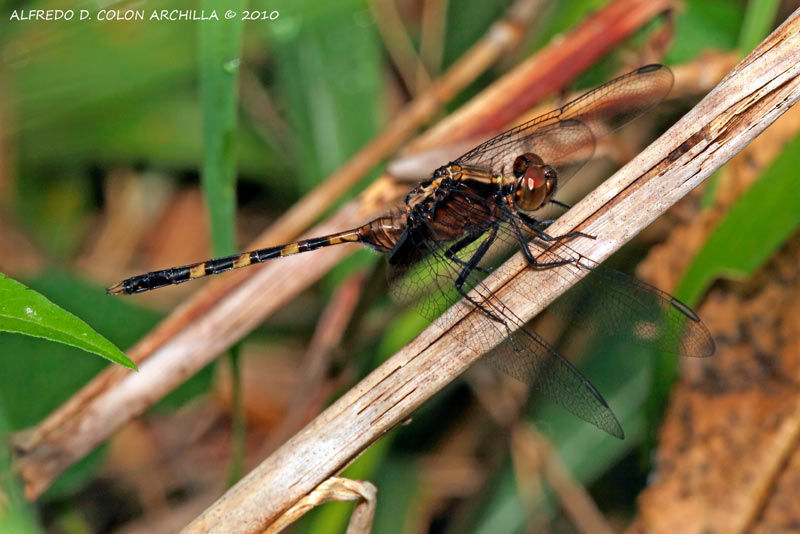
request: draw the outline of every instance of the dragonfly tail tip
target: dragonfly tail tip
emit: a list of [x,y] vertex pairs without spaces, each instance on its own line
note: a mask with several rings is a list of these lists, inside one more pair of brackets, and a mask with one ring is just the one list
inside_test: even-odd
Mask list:
[[128,293],[125,289],[123,282],[119,282],[111,286],[106,289],[106,293],[110,295],[120,295]]

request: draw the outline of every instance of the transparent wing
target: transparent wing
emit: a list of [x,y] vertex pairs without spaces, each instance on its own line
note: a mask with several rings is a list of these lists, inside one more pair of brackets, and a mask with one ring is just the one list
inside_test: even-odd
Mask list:
[[[457,159],[455,163],[485,167],[499,174],[504,170],[509,169],[518,155],[527,152],[532,152],[542,157],[545,162],[552,165],[554,161],[565,162],[571,154],[569,145],[565,143],[550,147],[548,137],[536,133],[554,127],[560,123],[578,122],[583,124],[592,135],[585,137],[587,143],[591,143],[591,153],[594,149],[594,140],[607,134],[640,115],[662,100],[670,91],[673,81],[672,73],[666,67],[659,65],[648,65],[606,83],[559,108],[500,134],[479,145]],[[587,147],[577,144],[572,146],[575,152]],[[588,159],[577,153],[574,157],[579,161]],[[560,181],[566,180],[569,176],[562,178],[559,172]]]
[[566,266],[563,276],[578,276],[582,270],[586,275],[549,308],[581,331],[609,335],[666,353],[683,357],[707,357],[715,352],[715,343],[709,331],[692,309],[671,295],[638,279],[618,271],[604,267],[582,256],[576,265]]
[[[528,384],[578,417],[619,438],[624,436],[621,426],[603,398],[593,385],[568,361],[535,332],[526,328],[520,320],[480,283],[480,274],[469,274],[463,287],[464,293],[468,289],[475,305],[485,313],[473,313],[466,316],[466,331],[471,333],[471,339],[461,338],[449,330],[451,334],[466,347],[480,354],[490,352],[487,361],[503,372]],[[457,259],[451,251],[455,242],[436,242],[428,238],[415,243],[422,251],[412,266],[406,265],[398,259],[390,263],[389,277],[393,295],[405,301],[412,295],[419,297],[415,303],[419,312],[425,317],[446,329],[453,324],[458,311],[450,306],[462,296],[455,286],[464,271],[465,263],[482,243],[498,234],[490,228],[476,237],[475,246],[460,249]],[[495,340],[511,335],[495,347]]]
[[552,166],[557,173],[559,188],[582,168],[586,162],[592,158],[595,148],[595,139],[591,130],[582,122],[575,120],[566,120],[544,126],[517,140],[512,145],[495,147],[483,153],[480,158],[475,158],[463,162],[461,157],[455,162],[467,166],[473,166],[490,171],[497,176],[511,176],[513,163],[517,156],[530,152],[540,156],[544,162]]
[[[562,243],[551,246],[521,228],[523,223],[510,211],[501,212],[496,218],[486,218],[488,202],[463,187],[437,205],[436,210],[451,223],[467,229],[454,239],[439,240],[433,227],[420,227],[407,233],[406,239],[389,260],[389,278],[392,295],[401,302],[414,303],[421,314],[433,322],[438,317],[443,328],[453,323],[456,311],[450,306],[469,291],[473,303],[484,314],[473,314],[468,331],[473,333],[472,341],[458,340],[471,349],[481,353],[490,352],[486,359],[500,370],[529,384],[577,416],[614,435],[621,431],[613,414],[595,388],[560,354],[522,321],[480,282],[492,269],[503,269],[502,260],[525,243],[533,256],[543,263],[570,260],[567,264],[550,268],[555,275],[566,279],[574,286],[552,306],[574,325],[674,354],[701,357],[714,353],[714,342],[708,330],[692,310],[670,295],[632,277],[600,266]],[[522,296],[535,303],[542,298],[541,288],[532,285],[519,290]],[[501,337],[511,334],[508,340],[495,347],[498,331]],[[473,223],[482,217],[486,222],[480,226]],[[586,299],[593,299],[594,306],[586,306]]]

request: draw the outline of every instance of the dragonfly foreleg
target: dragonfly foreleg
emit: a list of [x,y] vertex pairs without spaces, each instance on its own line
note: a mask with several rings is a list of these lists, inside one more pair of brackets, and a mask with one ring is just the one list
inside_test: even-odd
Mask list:
[[[573,258],[569,259],[546,262],[541,262],[536,259],[531,252],[528,241],[516,219],[512,219],[512,224],[516,232],[524,256],[529,265],[535,268],[547,268],[556,267],[572,263],[576,263],[577,259]],[[561,239],[548,236],[550,241],[555,241]],[[547,235],[542,232],[538,231],[537,234],[541,233]],[[560,236],[560,238],[566,239],[566,237]],[[531,228],[527,225],[526,223],[526,228]]]
[[552,199],[551,198],[548,202],[555,205],[563,208],[569,210],[572,206],[569,205],[565,203]]
[[[551,223],[554,221],[539,221],[521,212],[518,214],[520,219],[525,226],[526,229],[544,241],[549,242],[558,242],[570,240],[579,237],[584,237],[590,239],[596,239],[596,237],[579,231],[575,231],[557,236],[552,236],[541,230],[541,227],[544,222]],[[515,221],[515,227],[520,231],[518,226]]]

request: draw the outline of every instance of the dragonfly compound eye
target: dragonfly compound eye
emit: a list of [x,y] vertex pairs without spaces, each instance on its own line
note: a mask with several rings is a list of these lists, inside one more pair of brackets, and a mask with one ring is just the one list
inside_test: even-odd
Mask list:
[[545,197],[544,202],[547,202],[555,194],[557,187],[557,172],[553,167],[549,165],[545,165],[544,168],[545,185],[546,193]]
[[526,153],[517,157],[514,161],[512,168],[515,177],[518,178],[522,177],[531,166],[540,166],[545,165],[543,161],[538,155],[531,153]]
[[517,208],[524,211],[532,211],[537,209],[550,197],[554,184],[554,174],[553,179],[549,179],[546,174],[546,170],[549,166],[534,165],[527,168],[523,175],[517,179],[514,200]]

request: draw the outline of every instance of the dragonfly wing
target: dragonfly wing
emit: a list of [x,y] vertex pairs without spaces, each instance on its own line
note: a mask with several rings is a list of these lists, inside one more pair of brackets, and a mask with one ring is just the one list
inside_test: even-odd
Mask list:
[[617,418],[600,393],[590,381],[571,363],[530,328],[522,327],[484,356],[485,361],[497,369],[527,384],[581,419],[620,439],[624,439],[624,433]]
[[[670,70],[660,65],[648,65],[608,82],[555,110],[540,116],[489,139],[457,159],[456,163],[485,165],[493,171],[499,173],[504,169],[508,170],[516,157],[524,152],[532,152],[541,156],[546,163],[556,166],[561,184],[578,170],[559,169],[557,165],[573,159],[584,162],[592,156],[595,140],[609,133],[642,114],[662,100],[669,92],[673,83],[673,76]],[[573,124],[577,122],[584,125],[590,135],[581,135],[582,143],[555,142],[551,148],[549,136],[558,135],[558,124]],[[592,147],[587,155],[579,152],[588,150],[588,143]],[[570,159],[570,150],[578,152]]]
[[[632,276],[602,266],[572,249],[566,242],[546,243],[527,229],[523,234],[531,255],[542,262],[572,261],[553,269],[555,274],[569,283],[570,289],[548,308],[583,332],[597,332],[667,353],[684,357],[706,357],[714,354],[715,346],[713,338],[705,325],[691,309],[676,298],[663,291]],[[503,239],[508,242],[515,238],[520,245],[519,235],[511,227],[524,227],[522,220],[501,227],[507,235]],[[520,291],[527,299],[534,302],[542,298],[536,287],[523,287]],[[518,216],[507,210],[504,216],[510,220]]]
[[551,310],[583,331],[595,331],[665,353],[686,357],[706,357],[714,354],[715,346],[713,338],[705,325],[691,309],[676,298],[642,281],[621,272],[601,266],[586,258],[582,258],[578,264],[568,266],[564,276],[579,275],[581,270],[587,275],[552,305]]
[[[507,249],[511,231],[495,229],[500,222],[481,228],[473,228],[472,233],[464,232],[459,238],[447,241],[434,241],[422,230],[407,232],[407,244],[401,244],[389,260],[389,277],[392,296],[405,303],[413,300],[418,311],[426,318],[437,323],[468,349],[487,355],[485,360],[505,373],[526,383],[580,418],[617,437],[623,437],[621,426],[603,398],[593,385],[568,361],[537,334],[530,330],[483,285],[481,280],[498,259],[493,253],[495,249]],[[462,296],[456,288],[456,281],[463,281],[463,292],[469,291],[477,309],[462,317],[463,309],[450,307]],[[447,210],[458,206],[463,217],[469,218],[465,210],[473,209],[478,199],[456,195]],[[496,240],[468,275],[464,276],[465,267],[487,239]],[[450,329],[457,320],[467,322],[467,326],[459,331],[470,333],[470,340],[458,336]],[[508,338],[495,347],[496,339],[504,337]],[[466,239],[470,244],[458,247]]]
[[568,103],[559,109],[558,120],[577,119],[589,126],[597,139],[615,130],[644,113],[663,100],[671,90],[674,78],[670,70],[663,65],[647,65],[610,81]]
[[561,121],[536,129],[525,135],[511,137],[479,151],[473,151],[460,158],[454,163],[488,169],[494,174],[501,176],[513,176],[513,164],[517,157],[526,153],[532,153],[541,157],[544,162],[550,165],[556,170],[559,185],[561,185],[578,172],[593,155],[595,147],[595,139],[590,129],[581,121],[571,120]]

